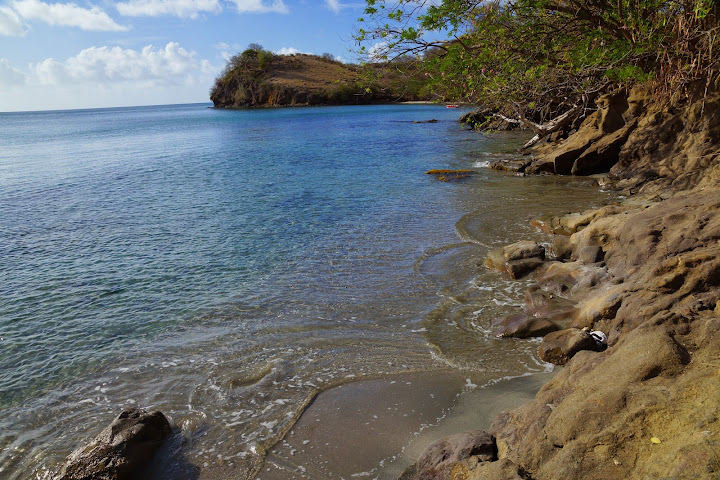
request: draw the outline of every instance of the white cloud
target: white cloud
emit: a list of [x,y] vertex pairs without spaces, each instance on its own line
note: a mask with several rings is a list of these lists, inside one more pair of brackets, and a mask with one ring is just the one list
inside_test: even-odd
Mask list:
[[24,36],[26,32],[24,25],[17,13],[8,7],[4,6],[0,6],[0,35],[11,36]]
[[375,44],[368,49],[366,54],[368,58],[368,61],[374,62],[387,60],[387,54],[389,43],[385,41],[382,41]]
[[304,52],[297,49],[298,48],[290,47],[284,47],[280,49],[273,52],[279,55],[292,55],[302,53],[307,53],[309,52]]
[[265,0],[229,0],[235,4],[239,13],[279,13],[288,14],[289,10],[282,0],[273,0],[269,1]]
[[163,48],[154,49],[151,44],[139,51],[117,47],[93,47],[83,50],[77,55],[62,62],[50,58],[32,66],[34,74],[34,81],[40,84],[51,85],[86,83],[143,82],[154,84],[179,84],[185,82],[197,72],[207,73],[212,68],[207,61],[200,61],[195,58],[195,53],[187,51],[174,42],[170,42]]
[[219,13],[222,9],[219,0],[129,0],[131,1],[118,3],[116,7],[119,13],[126,16],[149,16],[151,17],[169,15],[185,18],[197,18],[199,14],[204,12],[213,13]]
[[11,3],[15,11],[23,18],[42,21],[50,25],[78,27],[84,30],[95,31],[127,31],[127,27],[119,25],[97,6],[93,6],[89,9],[80,7],[73,3],[63,4],[59,3],[51,4],[45,3],[38,0],[16,0]]
[[6,59],[0,59],[0,86],[9,87],[16,86],[24,84],[26,79],[24,74],[10,65]]
[[343,7],[338,0],[325,0],[325,2],[328,8],[332,11],[336,13],[339,13],[342,7]]

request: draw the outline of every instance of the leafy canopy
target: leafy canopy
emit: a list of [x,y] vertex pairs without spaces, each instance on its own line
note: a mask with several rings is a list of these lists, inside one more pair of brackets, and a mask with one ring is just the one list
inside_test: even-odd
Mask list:
[[660,89],[669,93],[697,81],[710,85],[718,80],[718,48],[720,44],[719,8],[716,0],[513,0],[504,1],[442,0],[366,0],[365,15],[360,19],[354,36],[362,53],[371,51],[374,56],[392,57],[411,54],[422,63],[436,90],[449,99],[476,102],[548,118],[579,104],[586,105],[599,93],[610,87],[635,82],[655,82]]

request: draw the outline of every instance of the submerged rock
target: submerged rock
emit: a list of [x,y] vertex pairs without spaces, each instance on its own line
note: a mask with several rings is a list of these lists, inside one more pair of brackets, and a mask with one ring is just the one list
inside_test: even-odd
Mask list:
[[519,279],[533,271],[543,264],[545,257],[545,248],[541,245],[535,242],[529,241],[522,241],[493,250],[488,253],[485,260],[485,265],[489,268],[507,273],[512,279]]
[[159,411],[150,412],[140,409],[130,409],[124,411],[89,444],[72,452],[53,480],[131,480],[137,478],[137,474],[149,461],[155,452],[171,433],[171,427],[166,417]]
[[476,172],[472,170],[461,170],[439,169],[435,169],[424,172],[428,175],[434,175],[436,179],[446,182],[460,180],[471,176],[475,174]]
[[492,327],[492,331],[495,336],[500,337],[527,338],[544,336],[552,332],[560,330],[562,327],[546,317],[537,317],[523,313],[503,317],[493,322]]

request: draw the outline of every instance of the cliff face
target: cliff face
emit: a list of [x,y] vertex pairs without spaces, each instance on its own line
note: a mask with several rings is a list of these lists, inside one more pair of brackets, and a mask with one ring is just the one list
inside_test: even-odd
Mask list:
[[302,54],[283,56],[264,51],[253,54],[248,50],[231,60],[222,76],[217,78],[210,97],[216,108],[361,104],[415,100],[422,100],[429,97],[423,93],[420,76],[407,70],[403,72],[378,66],[363,67],[338,62],[328,58]]
[[[551,236],[554,256],[536,271],[536,285],[528,291],[523,315],[527,322],[555,322],[554,331],[542,340],[539,354],[566,348],[568,363],[537,395],[534,401],[499,415],[491,428],[497,450],[496,460],[489,462],[472,454],[440,470],[433,467],[404,478],[499,479],[613,479],[624,478],[720,479],[720,134],[719,95],[676,98],[671,102],[659,102],[650,93],[638,90],[609,99],[572,137],[545,150],[533,165],[567,160],[571,151],[577,161],[588,149],[617,142],[606,184],[626,193],[627,200],[592,211],[534,221]],[[571,350],[566,339],[584,336],[583,328],[604,332],[608,339],[608,349]],[[536,299],[546,302],[539,314]],[[624,128],[632,131],[613,135]]]

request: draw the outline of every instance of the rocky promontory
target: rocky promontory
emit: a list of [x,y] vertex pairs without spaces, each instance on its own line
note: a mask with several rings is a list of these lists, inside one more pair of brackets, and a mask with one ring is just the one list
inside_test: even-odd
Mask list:
[[[532,259],[536,284],[527,291],[523,312],[494,321],[494,334],[505,337],[544,336],[538,352],[543,360],[566,365],[538,393],[534,401],[496,416],[489,433],[497,453],[495,457],[446,453],[453,461],[427,466],[427,454],[402,477],[465,480],[496,479],[718,479],[720,475],[720,96],[708,92],[687,93],[659,102],[648,89],[611,93],[598,102],[599,108],[565,139],[556,139],[538,148],[521,169],[527,173],[607,173],[602,186],[617,189],[626,199],[599,209],[558,217],[537,219],[532,224],[548,233],[549,255],[504,253],[538,250],[528,242],[509,246],[488,256],[487,265],[513,277],[512,263]],[[592,340],[591,330],[607,338],[607,348]]]
[[210,93],[210,98],[216,108],[326,105],[344,105],[426,100],[430,99],[430,95],[424,87],[426,81],[414,64],[368,64],[363,66],[341,62],[328,55],[321,56],[306,54],[280,55],[268,51],[259,46],[252,46],[241,53],[230,58],[225,69],[217,79]]

